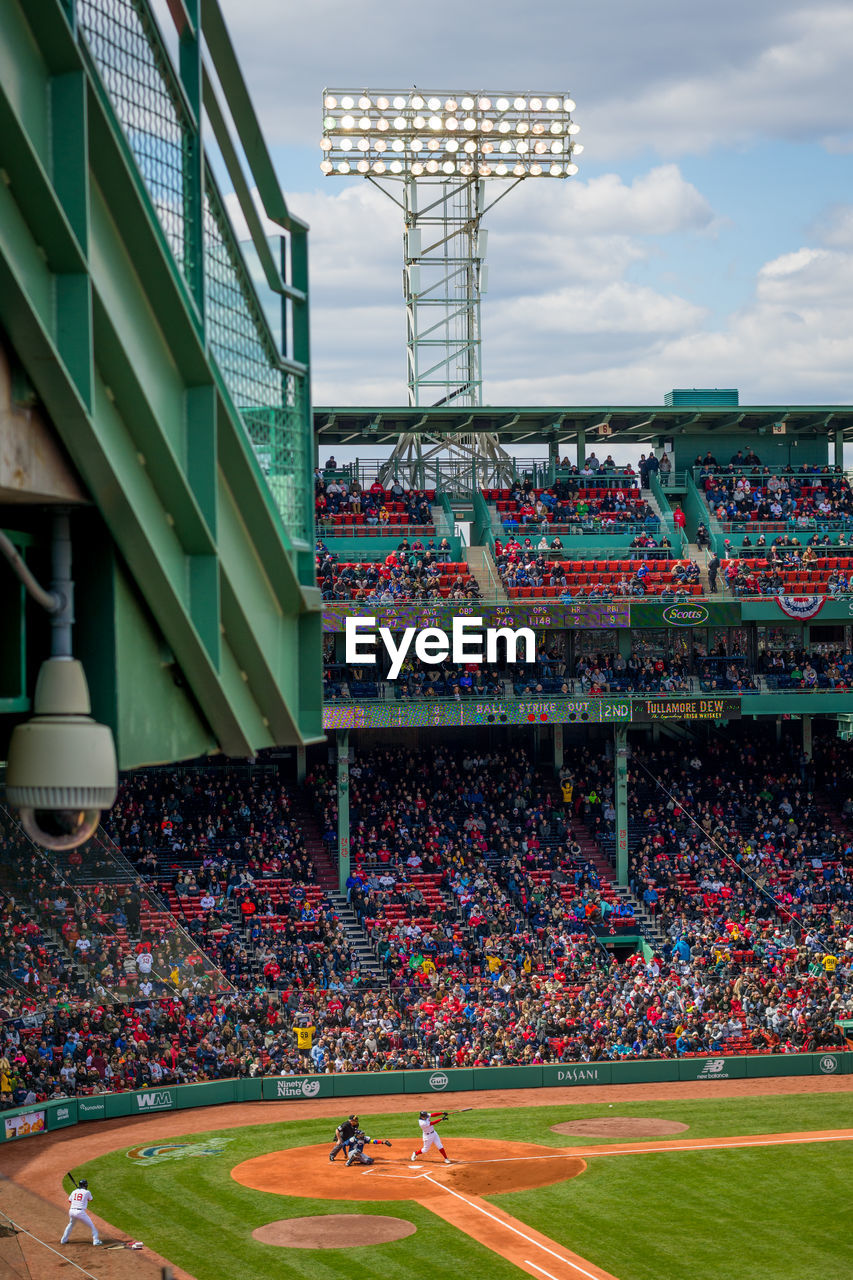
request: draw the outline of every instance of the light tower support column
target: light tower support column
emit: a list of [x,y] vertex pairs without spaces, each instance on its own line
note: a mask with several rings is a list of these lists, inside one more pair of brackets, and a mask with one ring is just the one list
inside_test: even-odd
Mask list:
[[617,884],[627,887],[629,874],[628,815],[628,763],[627,728],[623,725],[614,725],[615,764],[616,857]]
[[338,870],[339,892],[346,895],[346,882],[350,873],[350,822],[349,799],[349,730],[339,730],[337,737],[337,797],[338,819]]

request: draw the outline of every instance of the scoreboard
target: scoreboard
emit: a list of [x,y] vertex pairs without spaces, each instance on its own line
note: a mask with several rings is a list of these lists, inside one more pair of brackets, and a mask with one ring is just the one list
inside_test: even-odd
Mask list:
[[325,704],[323,714],[324,730],[334,730],[424,727],[447,728],[496,725],[647,723],[658,720],[695,720],[714,721],[741,718],[740,698],[679,698],[635,699],[624,697],[576,699],[479,701],[475,699],[455,701],[447,700]]

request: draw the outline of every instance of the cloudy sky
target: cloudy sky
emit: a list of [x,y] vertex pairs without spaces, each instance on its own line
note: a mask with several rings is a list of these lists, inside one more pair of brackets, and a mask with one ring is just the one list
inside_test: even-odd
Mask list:
[[853,6],[784,0],[719,0],[712,6],[686,0],[541,0],[533,7],[503,0],[470,5],[441,0],[418,6],[368,0],[221,0],[290,207],[311,223],[314,401],[318,404],[405,404],[405,330],[401,286],[400,210],[362,179],[324,178],[319,172],[322,88],[329,86],[465,91],[570,92],[585,149],[576,179],[526,181],[488,216],[489,291],[482,300],[484,401],[491,404],[658,403],[672,386],[738,386],[742,403],[851,402],[853,390]]

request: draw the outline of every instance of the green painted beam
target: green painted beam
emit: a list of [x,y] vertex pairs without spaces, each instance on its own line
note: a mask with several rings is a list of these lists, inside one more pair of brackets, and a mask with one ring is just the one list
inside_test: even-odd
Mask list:
[[[183,279],[103,84],[85,48],[76,46],[58,0],[45,0],[35,21],[19,0],[0,0],[0,165],[9,179],[0,189],[0,320],[104,519],[150,615],[179,667],[206,725],[200,736],[231,754],[244,755],[277,742],[313,741],[321,738],[319,594],[315,588],[309,540],[294,545],[288,537],[222,376],[206,355],[199,277]],[[181,77],[190,115],[201,88],[199,52],[183,43]],[[116,716],[130,741],[118,743],[123,764],[150,759],[150,737]],[[201,151],[194,204],[191,190],[189,218],[200,234]],[[307,308],[302,290],[291,288],[292,306],[302,306],[307,335]],[[201,741],[195,730],[185,742]]]

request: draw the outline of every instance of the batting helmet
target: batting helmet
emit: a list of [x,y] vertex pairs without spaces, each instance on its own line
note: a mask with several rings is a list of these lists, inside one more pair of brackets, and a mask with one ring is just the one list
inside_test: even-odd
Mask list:
[[419,1118],[428,1118],[428,1117],[430,1113],[426,1110],[422,1110],[419,1114]]
[[81,1179],[77,1184],[79,1188],[88,1189],[88,1181],[85,1179]]

